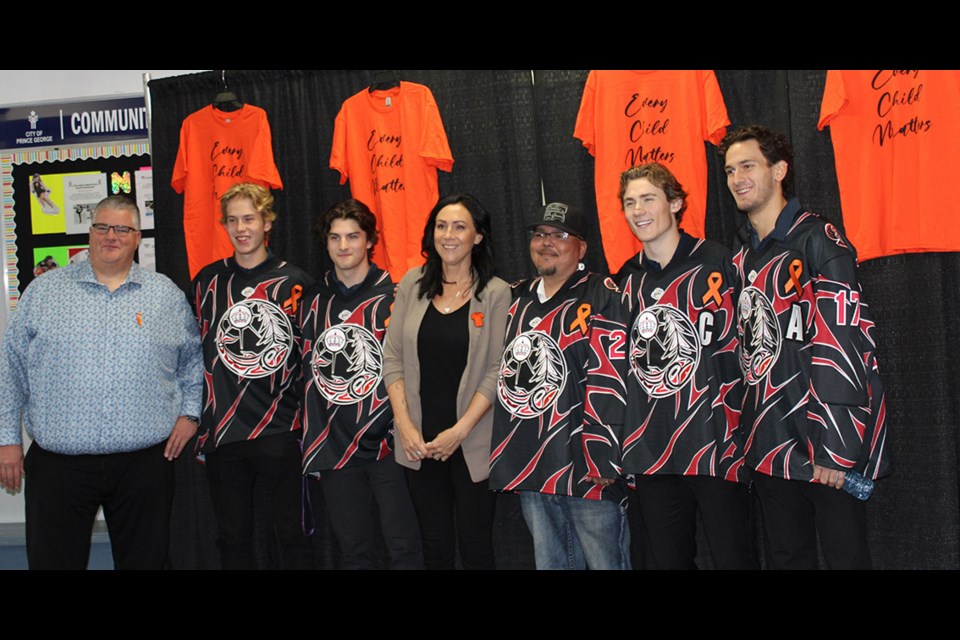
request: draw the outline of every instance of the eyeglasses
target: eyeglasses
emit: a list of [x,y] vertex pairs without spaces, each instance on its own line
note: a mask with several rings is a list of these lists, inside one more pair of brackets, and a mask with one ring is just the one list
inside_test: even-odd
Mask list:
[[565,231],[546,232],[540,231],[531,231],[529,234],[531,240],[535,240],[542,241],[548,238],[557,241],[564,241],[572,237],[580,237]]
[[132,227],[124,225],[110,225],[103,223],[93,223],[90,228],[100,235],[106,235],[112,229],[116,235],[123,237],[128,235],[132,232],[139,231]]

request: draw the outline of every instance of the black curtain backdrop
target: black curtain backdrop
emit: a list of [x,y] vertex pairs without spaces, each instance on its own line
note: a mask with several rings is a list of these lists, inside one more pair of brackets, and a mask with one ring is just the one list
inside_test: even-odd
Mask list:
[[[960,364],[954,354],[960,341],[950,322],[959,316],[960,253],[929,253],[880,258],[861,264],[861,283],[877,324],[878,350],[887,396],[894,475],[880,481],[868,505],[871,553],[877,569],[960,568],[960,515],[958,511],[958,425],[960,421]],[[596,219],[592,158],[572,134],[587,71],[396,71],[400,79],[429,85],[437,101],[455,160],[452,174],[440,173],[440,194],[464,191],[477,195],[494,217],[494,244],[501,276],[509,281],[530,274],[525,225],[543,200],[562,200],[581,207]],[[343,101],[370,84],[370,71],[226,71],[227,85],[241,100],[265,108],[271,121],[275,158],[286,189],[275,193],[280,216],[270,243],[275,253],[317,275],[330,265],[311,228],[317,215],[336,201],[350,196],[349,185],[338,185],[338,173],[328,168],[334,119]],[[804,204],[843,227],[830,135],[816,129],[826,71],[763,71],[721,70],[716,72],[733,126],[762,123],[787,133],[795,147],[796,192]],[[157,268],[186,289],[188,281],[182,225],[182,198],[169,187],[183,118],[209,103],[221,88],[219,71],[151,81]],[[217,568],[216,529],[202,467],[183,457],[177,463],[178,478],[172,530],[171,566],[175,568]],[[706,236],[729,246],[742,220],[726,187],[722,160],[712,145],[705,143],[709,169]],[[514,495],[499,496],[495,535],[499,568],[532,568],[532,544]],[[306,480],[311,500],[304,519],[314,527],[318,568],[335,568],[338,552],[316,481]],[[278,566],[277,549],[267,522],[268,500],[257,488],[257,563],[266,569]],[[596,222],[588,235],[588,266],[598,271],[606,268]],[[636,510],[631,510],[635,568],[647,566]],[[698,563],[713,566],[704,540],[700,534]],[[754,522],[758,551],[763,553],[757,505]]]

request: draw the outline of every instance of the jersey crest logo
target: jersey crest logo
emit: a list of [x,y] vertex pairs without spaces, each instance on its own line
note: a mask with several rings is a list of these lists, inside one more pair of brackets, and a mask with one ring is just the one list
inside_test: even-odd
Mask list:
[[277,305],[261,299],[247,299],[231,305],[223,315],[218,324],[215,344],[220,359],[230,371],[247,378],[259,378],[269,376],[284,366],[293,346],[292,327],[288,318]]
[[371,331],[362,326],[351,323],[336,325],[325,330],[316,340],[312,352],[312,369],[314,381],[322,396],[332,403],[340,405],[356,404],[374,392],[381,380],[382,374],[382,346]]
[[825,234],[828,238],[840,247],[844,248],[848,248],[842,237],[836,227],[830,223],[826,223],[824,228]]
[[738,302],[738,333],[740,344],[739,362],[746,381],[750,385],[756,385],[765,378],[779,357],[782,341],[777,317],[769,301],[757,287],[746,287],[741,293]]
[[507,346],[502,357],[498,381],[498,396],[501,403],[513,416],[523,419],[539,416],[552,407],[562,392],[567,378],[567,367],[562,353],[556,341],[547,333],[540,331],[527,331],[514,338]]
[[699,361],[701,349],[697,332],[688,317],[670,305],[654,305],[639,314],[631,329],[630,352],[630,366],[632,372],[648,395],[658,398],[671,396],[691,381]]

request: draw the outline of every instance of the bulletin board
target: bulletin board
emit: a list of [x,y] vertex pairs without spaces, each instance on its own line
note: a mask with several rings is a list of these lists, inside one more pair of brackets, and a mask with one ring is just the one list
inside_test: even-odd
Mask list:
[[123,195],[134,199],[141,211],[141,227],[144,232],[137,260],[146,268],[153,268],[153,206],[152,173],[147,142],[112,145],[23,151],[0,154],[0,191],[3,197],[3,234],[6,306],[8,311],[14,310],[19,297],[31,281],[51,269],[62,267],[85,258],[92,212],[97,202],[109,195]]

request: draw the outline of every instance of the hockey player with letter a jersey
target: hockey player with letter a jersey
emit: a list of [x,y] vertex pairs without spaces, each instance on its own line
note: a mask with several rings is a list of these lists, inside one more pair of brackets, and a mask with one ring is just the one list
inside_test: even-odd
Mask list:
[[741,426],[746,434],[746,464],[755,471],[752,483],[762,506],[768,568],[818,569],[820,550],[829,568],[864,569],[871,568],[865,503],[842,490],[852,470],[872,479],[888,473],[889,462],[885,454],[886,412],[876,358],[872,323],[857,281],[856,250],[835,226],[801,207],[793,195],[793,151],[786,136],[761,125],[751,125],[729,134],[722,144],[728,188],[746,219],[737,239],[742,244],[734,258],[738,287],[737,316],[740,364],[745,384]]
[[760,473],[789,480],[812,481],[814,465],[858,472],[874,479],[890,472],[885,453],[886,413],[874,342],[874,326],[857,281],[856,251],[834,225],[803,209],[792,198],[783,210],[769,241],[754,249],[746,233],[739,237],[745,243],[734,258],[739,283],[738,316],[740,363],[746,385],[741,423],[746,432],[747,464]]

